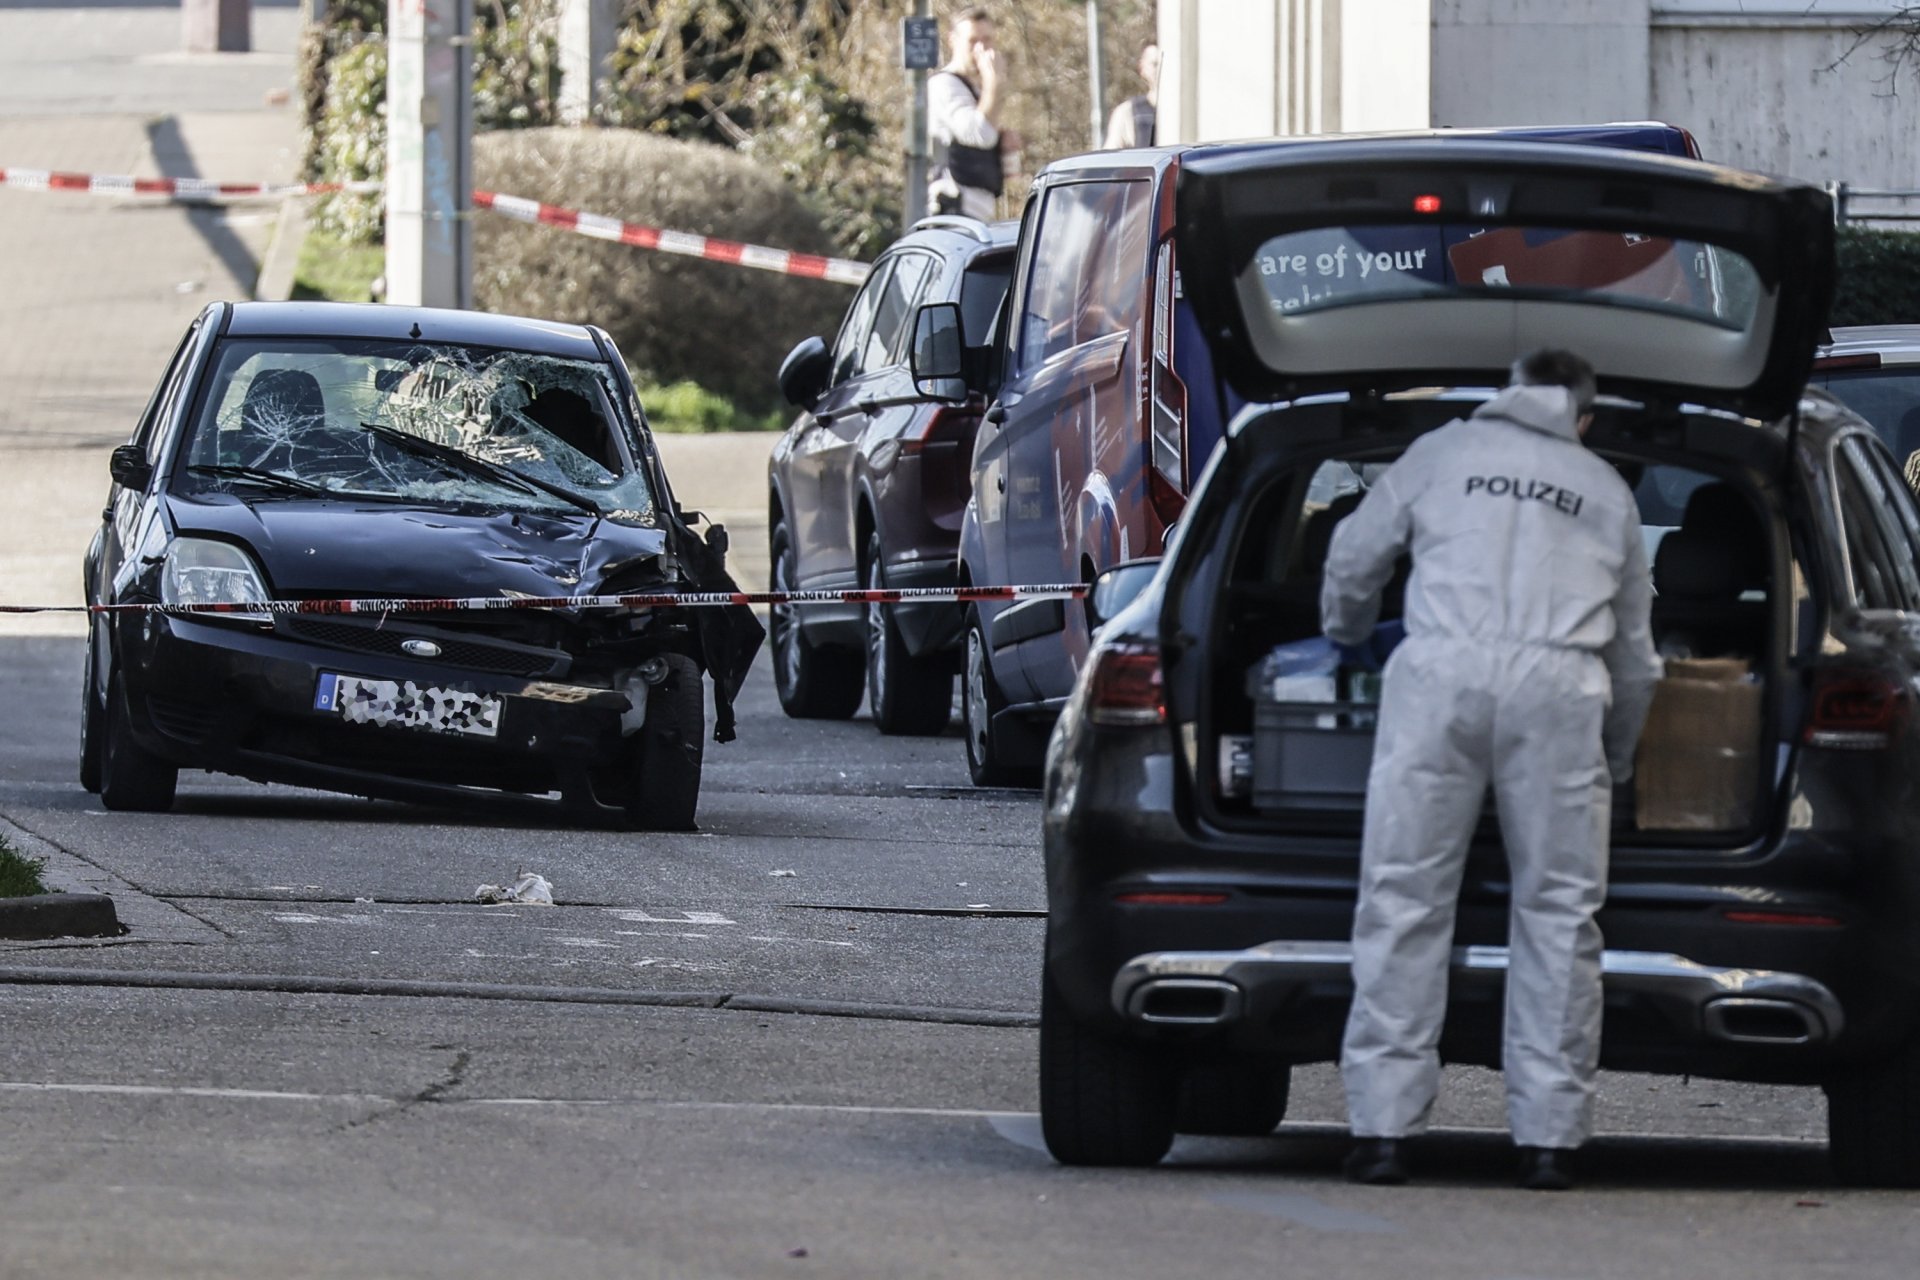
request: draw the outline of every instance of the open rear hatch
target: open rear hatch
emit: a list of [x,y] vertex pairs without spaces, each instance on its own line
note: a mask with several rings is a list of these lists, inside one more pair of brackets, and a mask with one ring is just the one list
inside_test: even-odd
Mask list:
[[[1456,396],[1444,389],[1498,387],[1519,355],[1542,346],[1566,346],[1594,362],[1606,401],[1590,443],[1624,469],[1640,501],[1651,560],[1670,533],[1706,542],[1716,600],[1688,603],[1687,562],[1672,555],[1655,631],[1696,664],[1676,671],[1717,687],[1672,690],[1711,707],[1706,718],[1740,725],[1728,801],[1655,820],[1653,808],[1616,812],[1616,835],[1632,843],[1739,844],[1768,820],[1777,705],[1770,681],[1790,643],[1791,550],[1777,541],[1763,514],[1785,460],[1779,437],[1759,428],[1795,412],[1826,317],[1834,266],[1830,204],[1821,190],[1683,160],[1512,140],[1424,138],[1347,140],[1228,148],[1196,154],[1183,172],[1178,197],[1184,278],[1224,379],[1249,403],[1234,425],[1240,440],[1214,484],[1238,487],[1214,581],[1184,584],[1221,602],[1198,689],[1176,676],[1168,690],[1177,719],[1199,712],[1199,774],[1215,819],[1267,829],[1357,830],[1379,691],[1347,672],[1288,683],[1261,665],[1273,648],[1318,636],[1318,577],[1332,527],[1413,435],[1468,412],[1485,391]],[[1694,490],[1712,486],[1720,499],[1686,515]]]
[[1498,385],[1516,357],[1541,345],[1572,348],[1594,363],[1604,391],[1643,401],[1704,405],[1763,420],[1784,417],[1797,402],[1826,322],[1834,272],[1831,200],[1817,188],[1683,159],[1582,146],[1477,138],[1350,139],[1226,147],[1196,152],[1184,162],[1176,200],[1183,279],[1227,383],[1257,404],[1324,391],[1386,390],[1425,383]]

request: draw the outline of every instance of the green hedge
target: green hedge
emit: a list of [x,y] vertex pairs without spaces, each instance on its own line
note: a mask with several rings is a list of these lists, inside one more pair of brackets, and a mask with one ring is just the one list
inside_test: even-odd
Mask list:
[[1830,321],[1833,326],[1898,323],[1920,323],[1920,233],[1849,227],[1838,229],[1836,290]]

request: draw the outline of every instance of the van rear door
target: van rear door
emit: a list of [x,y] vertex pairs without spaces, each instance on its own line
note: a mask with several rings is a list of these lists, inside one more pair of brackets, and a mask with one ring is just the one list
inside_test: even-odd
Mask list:
[[1570,348],[1594,363],[1604,391],[1644,400],[1702,405],[1767,420],[1790,413],[1805,384],[1833,291],[1834,241],[1830,201],[1821,189],[1687,160],[1581,146],[1483,138],[1418,137],[1273,143],[1197,150],[1186,157],[1179,177],[1177,242],[1185,283],[1225,381],[1246,400],[1269,402],[1317,392],[1501,383],[1515,358],[1541,345]]

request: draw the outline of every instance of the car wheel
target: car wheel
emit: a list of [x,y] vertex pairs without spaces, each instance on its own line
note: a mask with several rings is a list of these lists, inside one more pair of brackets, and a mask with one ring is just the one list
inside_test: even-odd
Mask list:
[[87,792],[98,794],[101,789],[103,746],[106,712],[95,692],[96,680],[95,638],[90,634],[84,663],[81,726],[82,740],[80,756],[79,781]]
[[[890,605],[867,604],[867,699],[875,725],[883,734],[928,736],[942,733],[952,717],[953,676],[942,654],[919,658],[910,653],[895,624]],[[876,533],[869,539],[864,584],[870,590],[885,590],[881,539]]]
[[[857,711],[865,691],[863,656],[856,651],[816,647],[809,643],[799,627],[798,605],[774,605],[770,614],[770,636],[776,688],[782,708],[789,717],[805,719],[847,719]],[[772,589],[777,592],[793,591],[796,578],[795,557],[788,528],[782,523],[775,526],[772,536]]]
[[1907,1188],[1920,1187],[1920,1039],[1915,1039],[1884,1061],[1842,1073],[1826,1083],[1830,1159],[1836,1178],[1846,1185]]
[[1094,1166],[1151,1166],[1170,1150],[1175,1132],[1175,1078],[1163,1056],[1151,1047],[1099,1034],[1076,1022],[1050,973],[1043,980],[1040,1034],[1040,1106],[1043,1137],[1050,1153],[1062,1164]]
[[962,713],[970,778],[975,786],[1037,786],[1038,770],[1007,765],[992,726],[993,717],[1007,705],[993,676],[986,630],[977,608],[969,607],[964,645],[962,677]]
[[178,768],[136,743],[130,729],[131,712],[123,683],[117,672],[110,677],[101,752],[100,796],[106,808],[117,811],[162,812],[172,807],[176,789]]
[[1239,1057],[1222,1060],[1210,1060],[1188,1067],[1181,1075],[1177,1096],[1175,1128],[1179,1133],[1221,1136],[1261,1136],[1272,1132],[1284,1118],[1290,1093],[1290,1067],[1286,1063],[1260,1058]]
[[668,673],[663,682],[648,689],[645,722],[631,745],[632,768],[636,771],[629,789],[626,813],[628,828],[670,831],[694,831],[702,769],[705,734],[704,684],[699,666],[682,654],[666,654]]

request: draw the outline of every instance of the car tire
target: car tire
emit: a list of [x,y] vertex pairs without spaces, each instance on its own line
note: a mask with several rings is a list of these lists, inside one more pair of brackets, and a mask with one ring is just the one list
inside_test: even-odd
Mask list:
[[1181,1074],[1176,1103],[1175,1131],[1185,1134],[1220,1136],[1262,1136],[1271,1132],[1284,1120],[1290,1092],[1290,1065],[1265,1058],[1238,1057],[1203,1062],[1190,1066]]
[[993,676],[986,629],[977,607],[968,607],[962,662],[962,712],[968,769],[973,785],[983,787],[1027,787],[1039,785],[1039,770],[1008,765],[993,728],[992,720],[1007,704]]
[[706,725],[703,677],[697,664],[683,654],[663,655],[668,668],[666,679],[648,689],[645,722],[631,745],[632,766],[635,771],[628,794],[626,823],[630,830],[694,831],[702,769]]
[[1847,1071],[1825,1083],[1828,1100],[1829,1154],[1836,1179],[1847,1186],[1903,1188],[1920,1187],[1920,1039],[1912,1040],[1884,1061]]
[[117,672],[110,677],[101,749],[100,798],[108,810],[138,812],[163,812],[171,807],[175,797],[178,768],[143,747],[132,738],[130,705],[121,679]]
[[[770,637],[776,689],[783,711],[793,719],[848,719],[856,713],[865,694],[864,655],[856,651],[814,647],[799,628],[798,606],[774,605],[770,613]],[[775,592],[792,591],[796,580],[795,559],[790,533],[784,522],[775,525],[772,535],[772,587]]]
[[81,731],[82,737],[79,767],[79,779],[83,789],[97,795],[101,789],[106,711],[95,693],[96,667],[95,639],[90,632],[83,674]]
[[[919,658],[910,653],[893,619],[891,605],[867,604],[866,694],[872,718],[881,734],[929,736],[941,734],[951,720],[954,677],[943,653]],[[869,539],[863,584],[870,590],[885,590],[883,548],[877,533]]]
[[1062,1164],[1081,1166],[1152,1166],[1169,1151],[1175,1134],[1177,1080],[1163,1054],[1153,1047],[1102,1034],[1077,1022],[1050,973],[1044,975],[1040,1019],[1040,1106],[1043,1138],[1050,1154]]

